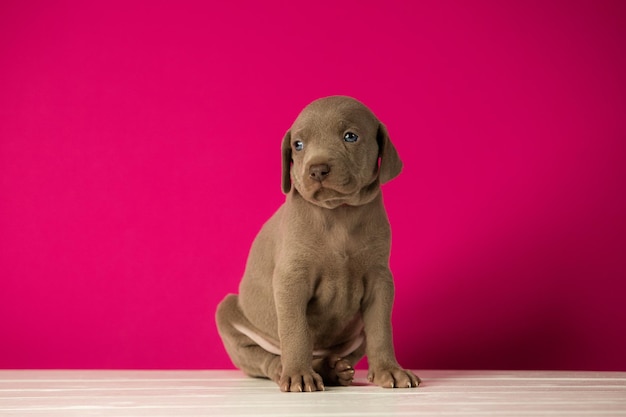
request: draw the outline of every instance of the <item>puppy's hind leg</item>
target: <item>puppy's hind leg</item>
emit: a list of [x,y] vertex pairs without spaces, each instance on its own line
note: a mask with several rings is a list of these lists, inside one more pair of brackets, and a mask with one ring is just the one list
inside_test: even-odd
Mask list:
[[314,370],[319,373],[322,377],[325,385],[332,386],[348,386],[352,384],[354,378],[355,372],[354,366],[363,358],[365,351],[365,342],[354,351],[344,356],[337,353],[332,353],[324,357],[314,359],[313,364]]
[[252,326],[242,313],[238,305],[238,295],[230,294],[218,305],[216,316],[216,321],[219,333],[222,339],[227,352],[235,365],[244,372],[250,376],[257,377],[268,378],[278,383],[282,372],[282,366],[280,356],[269,352],[262,347],[239,329],[244,328],[252,328]]

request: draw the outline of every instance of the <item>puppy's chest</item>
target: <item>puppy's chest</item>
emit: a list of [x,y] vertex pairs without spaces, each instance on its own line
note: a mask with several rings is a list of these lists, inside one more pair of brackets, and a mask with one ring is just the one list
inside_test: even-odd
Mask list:
[[308,252],[311,256],[306,264],[310,267],[314,279],[313,296],[309,305],[309,312],[315,312],[323,316],[331,316],[347,314],[353,314],[358,310],[366,288],[366,284],[369,274],[380,260],[377,246],[371,243],[377,239],[368,238],[368,225],[363,222],[345,219],[331,219],[316,227],[311,240],[317,247],[311,247]]
[[354,225],[348,225],[347,222],[328,222],[318,232],[317,240],[322,241],[327,250],[322,251],[335,263],[347,265],[354,262],[366,252],[368,251],[367,238],[364,225],[358,223]]
[[352,274],[346,269],[329,267],[320,273],[317,277],[313,291],[312,297],[309,302],[307,310],[309,317],[332,318],[339,320],[344,320],[349,318],[355,314],[359,309],[365,292],[364,277],[359,274]]
[[349,241],[338,238],[328,242],[328,246],[323,258],[316,268],[313,295],[313,302],[322,311],[331,312],[337,309],[343,311],[357,309],[364,294],[365,281],[370,262],[367,251],[355,241]]

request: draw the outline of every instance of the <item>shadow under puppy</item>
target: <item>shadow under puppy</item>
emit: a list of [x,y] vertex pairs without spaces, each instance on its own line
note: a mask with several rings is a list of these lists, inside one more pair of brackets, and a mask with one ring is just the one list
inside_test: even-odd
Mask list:
[[218,306],[216,317],[219,333],[234,364],[250,376],[269,378],[276,382],[282,391],[322,391],[325,385],[350,385],[353,379],[355,364],[366,354],[369,367],[368,380],[380,386],[390,388],[417,387],[420,381],[412,372],[401,368],[395,357],[390,320],[394,294],[393,278],[389,268],[390,242],[391,233],[379,185],[400,174],[402,164],[384,126],[366,106],[354,99],[342,96],[333,96],[314,101],[301,112],[282,141],[282,188],[287,200],[264,225],[252,244],[238,296],[230,293]]

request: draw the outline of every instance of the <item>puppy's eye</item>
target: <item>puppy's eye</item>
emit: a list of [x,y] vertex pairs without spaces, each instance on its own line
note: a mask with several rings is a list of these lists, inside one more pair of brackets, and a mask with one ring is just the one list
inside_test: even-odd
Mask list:
[[304,146],[304,143],[301,141],[295,141],[293,146],[296,151],[300,151],[303,150]]
[[358,139],[358,135],[352,132],[346,132],[344,136],[344,141],[347,142],[356,142]]

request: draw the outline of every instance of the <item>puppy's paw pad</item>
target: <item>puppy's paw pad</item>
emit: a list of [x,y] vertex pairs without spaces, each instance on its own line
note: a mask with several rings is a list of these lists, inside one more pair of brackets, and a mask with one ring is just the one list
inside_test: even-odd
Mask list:
[[340,359],[335,362],[333,370],[335,374],[337,379],[337,384],[343,386],[347,386],[351,384],[354,378],[355,371],[351,364],[347,360],[343,359]]
[[350,362],[337,355],[332,355],[324,359],[320,359],[313,368],[321,374],[326,384],[336,386],[350,386],[354,378],[355,371]]

